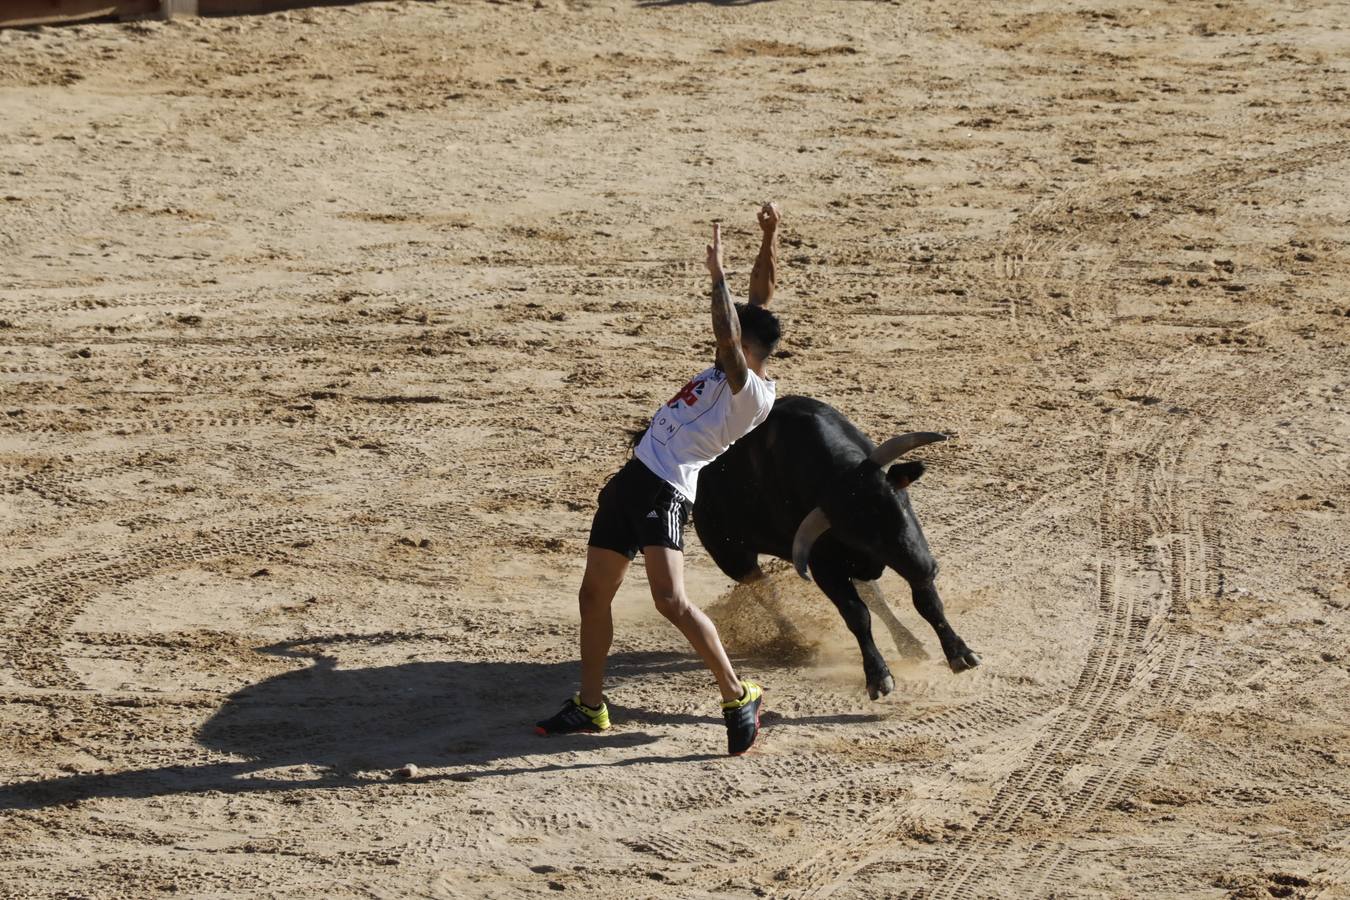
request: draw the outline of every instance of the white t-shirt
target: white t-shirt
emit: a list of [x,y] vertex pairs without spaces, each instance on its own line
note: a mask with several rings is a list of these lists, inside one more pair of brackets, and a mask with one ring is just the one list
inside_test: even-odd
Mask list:
[[694,377],[666,404],[655,413],[651,423],[634,453],[651,471],[673,486],[690,501],[694,501],[698,475],[702,468],[722,454],[736,441],[765,420],[771,411],[775,397],[775,384],[750,371],[740,392],[733,394],[725,373],[713,366]]

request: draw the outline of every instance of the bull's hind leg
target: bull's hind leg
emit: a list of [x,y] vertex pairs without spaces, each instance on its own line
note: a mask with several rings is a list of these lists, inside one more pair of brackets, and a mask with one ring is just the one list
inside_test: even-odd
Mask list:
[[940,597],[934,585],[930,581],[922,584],[911,583],[912,598],[916,609],[925,620],[934,628],[948,663],[953,672],[962,672],[978,666],[981,660],[953,630],[946,617]]
[[869,697],[874,700],[894,690],[894,680],[873,639],[870,614],[842,563],[820,559],[821,554],[818,550],[811,560],[811,572],[817,584],[836,606],[849,629],[857,639],[862,656]]
[[877,581],[855,580],[854,585],[861,598],[867,606],[871,614],[881,619],[890,633],[897,649],[903,658],[910,660],[924,660],[929,658],[920,641],[898,618],[882,592]]

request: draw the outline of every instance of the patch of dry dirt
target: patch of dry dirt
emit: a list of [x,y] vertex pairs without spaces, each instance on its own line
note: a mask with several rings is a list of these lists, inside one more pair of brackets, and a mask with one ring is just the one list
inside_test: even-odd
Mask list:
[[[1350,896],[1348,572],[1350,134],[1346,129],[1350,34],[1335,3],[1093,4],[560,2],[367,4],[259,17],[0,32],[0,896],[524,896],[567,890],[608,897]],[[721,216],[741,291],[753,251],[755,204],[770,196],[784,205],[780,390],[829,400],[876,437],[911,429],[954,431],[914,490],[954,623],[986,665],[954,677],[893,575],[877,586],[934,659],[903,655],[883,637],[899,690],[869,703],[855,646],[824,598],[780,568],[768,604],[725,580],[696,545],[688,557],[691,591],[714,612],[742,669],[769,686],[765,734],[752,756],[727,760],[711,682],[632,577],[620,595],[612,691],[620,726],[607,737],[539,741],[527,726],[573,690],[576,590],[595,490],[625,459],[626,434],[710,355],[700,255],[707,221]]]

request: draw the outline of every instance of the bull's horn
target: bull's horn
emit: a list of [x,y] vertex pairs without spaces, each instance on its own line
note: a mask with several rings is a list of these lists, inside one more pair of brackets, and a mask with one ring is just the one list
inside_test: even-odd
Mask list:
[[800,523],[793,540],[793,562],[797,572],[803,579],[810,580],[808,565],[811,548],[819,537],[830,528],[830,522],[823,511],[817,506]]
[[887,466],[906,453],[912,450],[925,445],[946,440],[947,436],[941,433],[923,432],[913,432],[892,437],[877,447],[869,456],[870,460],[878,466]]

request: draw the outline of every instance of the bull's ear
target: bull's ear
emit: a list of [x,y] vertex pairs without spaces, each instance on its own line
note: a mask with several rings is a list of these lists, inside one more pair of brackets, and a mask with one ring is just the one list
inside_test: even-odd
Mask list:
[[919,461],[909,461],[904,463],[897,464],[890,467],[887,472],[887,480],[895,489],[905,489],[925,472],[925,465]]

